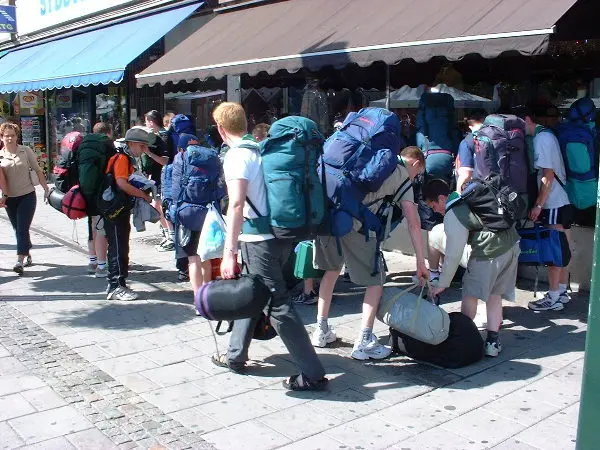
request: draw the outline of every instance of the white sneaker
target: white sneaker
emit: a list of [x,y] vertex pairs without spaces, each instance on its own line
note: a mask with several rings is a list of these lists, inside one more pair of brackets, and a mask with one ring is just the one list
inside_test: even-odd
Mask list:
[[560,293],[559,296],[559,300],[563,305],[569,303],[571,300],[571,298],[568,292],[565,289],[565,291]]
[[129,287],[120,286],[107,294],[107,300],[128,301],[132,301],[137,300],[138,294],[131,290]]
[[323,332],[321,328],[317,325],[316,329],[313,333],[311,338],[311,342],[313,346],[317,347],[322,348],[326,347],[327,345],[336,341],[337,337],[334,331],[331,326],[329,326],[327,332]]
[[95,277],[98,278],[106,278],[107,276],[107,266],[106,264],[102,267],[98,266],[95,272]]
[[373,359],[380,360],[389,357],[392,352],[391,347],[379,344],[376,336],[373,333],[369,342],[363,343],[361,338],[356,340],[351,355],[352,359],[363,360]]
[[561,310],[564,308],[563,304],[560,300],[560,296],[557,300],[552,300],[549,294],[550,293],[546,293],[543,298],[536,301],[529,302],[528,306],[530,310],[539,311],[548,311],[552,310],[557,311]]
[[497,340],[493,342],[486,341],[485,344],[485,355],[491,357],[496,357],[502,351],[502,347],[501,343]]

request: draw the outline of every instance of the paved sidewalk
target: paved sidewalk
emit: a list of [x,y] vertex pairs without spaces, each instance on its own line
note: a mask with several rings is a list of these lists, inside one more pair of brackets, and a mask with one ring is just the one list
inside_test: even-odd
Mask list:
[[[361,363],[348,357],[359,324],[362,289],[340,280],[332,309],[332,322],[342,339],[335,348],[318,350],[331,380],[328,393],[285,393],[280,380],[295,372],[280,339],[253,343],[250,350],[252,361],[248,376],[235,375],[211,365],[209,358],[215,347],[209,323],[194,316],[188,284],[176,282],[171,253],[157,253],[152,246],[158,242],[157,226],[144,233],[132,232],[132,287],[144,294],[142,300],[130,304],[105,301],[105,281],[85,275],[87,253],[71,240],[74,225],[63,216],[40,202],[34,222],[34,264],[20,279],[11,271],[15,250],[13,234],[3,210],[0,219],[0,448],[73,449],[148,448],[293,449],[384,448],[407,449],[570,449],[574,449],[586,327],[587,295],[579,295],[561,312],[536,314],[523,307],[533,297],[530,291],[519,291],[517,304],[506,304],[502,355],[463,369],[445,370],[397,357],[378,363]],[[391,283],[408,282],[413,270],[413,259],[399,254],[387,254]],[[315,306],[297,307],[310,332],[315,325]],[[451,290],[441,299],[448,310],[458,310],[459,291]],[[85,220],[77,224],[79,243],[86,244]],[[217,338],[221,348],[225,348],[227,337]],[[385,336],[385,327],[378,323],[376,331]]]

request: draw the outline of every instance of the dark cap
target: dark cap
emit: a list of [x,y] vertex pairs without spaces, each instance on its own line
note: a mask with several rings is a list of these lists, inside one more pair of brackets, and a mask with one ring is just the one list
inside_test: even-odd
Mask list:
[[199,145],[200,143],[200,139],[196,136],[191,134],[183,133],[179,136],[179,138],[177,148],[178,151],[185,151],[189,145]]

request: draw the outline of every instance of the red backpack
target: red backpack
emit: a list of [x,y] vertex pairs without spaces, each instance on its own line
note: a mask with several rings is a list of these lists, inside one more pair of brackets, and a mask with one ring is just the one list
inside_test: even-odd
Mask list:
[[53,169],[53,173],[55,177],[55,187],[61,192],[66,193],[74,186],[78,184],[78,173],[75,155],[76,152],[83,139],[83,135],[79,132],[70,132],[64,136],[61,142],[60,152],[58,160]]
[[79,188],[79,185],[75,185],[65,194],[62,200],[61,204],[62,208],[62,212],[70,219],[75,220],[87,217],[87,205],[84,197]]

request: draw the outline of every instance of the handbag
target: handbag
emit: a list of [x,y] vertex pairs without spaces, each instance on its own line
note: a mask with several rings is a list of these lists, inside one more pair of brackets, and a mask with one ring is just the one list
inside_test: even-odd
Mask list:
[[29,170],[29,175],[30,181],[34,187],[40,184],[39,176],[38,175],[36,171],[32,168],[29,160],[29,156],[27,155],[26,157]]
[[205,261],[222,257],[225,244],[226,228],[225,222],[223,218],[216,207],[212,203],[207,206],[207,211],[199,238],[198,253],[201,260]]
[[562,267],[563,263],[563,256],[562,252],[560,231],[544,227],[543,225],[537,223],[531,228],[522,228],[518,230],[520,237],[520,247],[519,264],[538,266],[553,266]]
[[385,288],[377,312],[377,318],[392,328],[419,341],[433,345],[439,344],[448,338],[450,323],[449,315],[445,310],[423,298],[425,286],[421,287],[420,293],[417,295],[411,292],[420,286],[412,283],[408,288],[389,287]]

